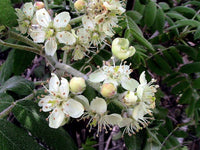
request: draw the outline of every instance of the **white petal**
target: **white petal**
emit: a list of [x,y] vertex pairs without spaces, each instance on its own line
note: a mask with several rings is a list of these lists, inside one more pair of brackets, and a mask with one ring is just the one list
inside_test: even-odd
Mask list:
[[137,88],[139,84],[138,81],[137,81],[134,79],[129,79],[125,77],[124,76],[121,80],[121,84],[123,88],[130,91],[134,91],[135,89],[136,88]]
[[121,122],[119,124],[120,129],[121,128],[127,126],[129,126],[133,120],[130,118],[123,118]]
[[111,125],[118,125],[122,120],[122,119],[121,115],[117,114],[112,114],[110,115],[105,115],[105,117],[104,118],[107,123]]
[[68,98],[69,90],[69,85],[68,81],[64,78],[61,78],[61,84],[59,88],[60,93],[63,97]]
[[137,96],[138,96],[140,100],[142,100],[144,89],[145,86],[140,84],[137,88],[137,92],[136,90],[137,94]]
[[37,29],[35,30],[31,30],[30,35],[34,42],[37,43],[43,43],[45,39],[45,31],[39,30],[41,29]]
[[73,59],[75,60],[79,60],[83,58],[85,53],[81,48],[81,46],[77,45],[75,49],[74,50],[72,56],[73,54]]
[[60,83],[59,79],[56,74],[52,73],[51,74],[52,77],[50,78],[49,85],[49,91],[52,92],[57,93],[59,90],[59,85]]
[[65,103],[63,103],[64,112],[68,115],[72,117],[73,118],[78,118],[83,114],[84,110],[84,109],[83,105],[79,102],[76,101],[72,99],[70,99]]
[[83,28],[81,28],[77,30],[77,35],[79,39],[81,42],[82,43],[87,43],[85,44],[89,43],[90,38],[90,34]]
[[44,9],[41,9],[37,11],[36,12],[36,19],[39,25],[40,25],[46,28],[48,27],[50,22],[51,22],[51,18],[49,14],[46,10],[47,9],[42,8]]
[[57,128],[61,126],[65,118],[65,115],[60,107],[56,107],[50,115],[49,118],[49,126],[52,128]]
[[28,2],[30,3],[25,3],[23,7],[23,11],[27,18],[28,17],[30,20],[32,18],[34,11],[34,7],[32,3],[33,2]]
[[97,83],[100,82],[104,81],[106,78],[106,76],[103,71],[98,70],[89,75],[89,81],[94,82],[96,83],[97,81]]
[[145,77],[145,71],[143,71],[140,76],[139,78],[140,84],[147,84],[147,81]]
[[67,26],[71,18],[68,12],[61,12],[63,13],[59,13],[54,19],[54,27],[57,28],[63,28]]
[[87,98],[84,96],[82,95],[79,95],[75,96],[74,100],[75,99],[81,103],[87,111],[89,108],[89,102]]
[[107,104],[105,100],[101,98],[96,97],[96,98],[91,101],[90,108],[91,110],[99,114],[102,114],[106,112],[107,110]]
[[47,55],[49,55],[53,56],[57,49],[57,45],[56,40],[53,36],[52,38],[48,38],[50,39],[46,41],[45,44],[45,51]]
[[71,45],[75,43],[76,42],[76,38],[72,35],[74,34],[70,34],[72,33],[65,31],[61,31],[63,32],[59,32],[56,34],[57,40],[58,38],[59,43],[63,43],[67,45]]
[[85,29],[94,30],[95,25],[94,24],[94,20],[90,19],[89,17],[85,15],[84,17],[83,15],[82,22]]
[[146,110],[145,105],[142,101],[140,104],[135,107],[134,108],[132,114],[132,116],[136,121],[140,119],[141,120],[143,120],[144,115],[148,113],[147,108]]

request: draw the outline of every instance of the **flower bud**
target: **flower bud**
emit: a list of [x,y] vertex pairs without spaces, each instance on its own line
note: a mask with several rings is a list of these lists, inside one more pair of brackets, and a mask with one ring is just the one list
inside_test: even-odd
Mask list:
[[83,0],[77,0],[74,4],[75,9],[79,11],[83,10],[86,5],[85,1]]
[[34,7],[38,10],[44,8],[45,6],[43,2],[38,1],[34,3]]
[[113,54],[116,58],[121,59],[123,60],[128,58],[129,57],[133,56],[135,52],[136,51],[134,47],[132,46],[129,47],[129,40],[124,38],[117,38],[113,40],[112,45],[112,52]]
[[138,98],[137,97],[134,92],[130,91],[128,91],[124,97],[123,102],[124,100],[124,102],[127,106],[134,105],[136,102]]
[[80,94],[84,91],[86,87],[85,80],[81,77],[73,77],[70,81],[69,85],[70,87],[71,92],[75,94]]
[[107,97],[105,98],[110,98],[114,96],[115,95],[117,90],[115,86],[113,85],[115,84],[109,83],[104,83],[101,88],[101,92],[102,96]]

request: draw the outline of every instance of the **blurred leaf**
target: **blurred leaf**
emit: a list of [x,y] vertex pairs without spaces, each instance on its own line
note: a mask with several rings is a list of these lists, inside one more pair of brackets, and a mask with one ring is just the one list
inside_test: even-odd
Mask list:
[[64,131],[61,127],[57,129],[50,128],[48,125],[48,123],[42,113],[39,112],[39,108],[37,104],[34,102],[29,100],[27,101],[18,102],[16,106],[14,107],[12,111],[17,120],[21,123],[23,127],[24,127],[31,132],[32,135],[35,136],[52,149],[59,150],[75,150],[77,149],[72,139],[65,130]]
[[160,69],[161,67],[163,71],[167,73],[168,73],[172,72],[171,67],[169,65],[162,56],[158,55],[155,55],[154,57],[155,61],[160,67]]
[[145,5],[141,4],[139,0],[135,0],[134,7],[134,9],[132,9],[140,13],[141,14],[143,14],[144,13]]
[[200,62],[193,62],[195,63],[186,64],[180,68],[179,72],[180,70],[180,72],[189,74],[192,73],[196,73],[200,72]]
[[182,104],[189,104],[192,97],[192,92],[193,92],[191,88],[188,88],[187,90],[183,92],[181,98],[180,96],[179,103]]
[[196,79],[192,82],[193,88],[198,89],[200,89],[200,78],[199,78],[197,79]]
[[171,91],[173,94],[177,94],[184,90],[185,89],[189,86],[189,83],[186,81],[181,81],[181,82],[174,87],[173,87]]
[[154,49],[150,42],[149,42],[142,36],[134,30],[132,29],[130,29],[131,32],[134,38],[141,44],[147,48],[151,51],[154,51]]
[[130,136],[127,134],[124,135],[124,139],[126,147],[128,150],[141,150],[142,142],[142,138],[143,138],[145,137],[141,137],[140,133],[137,133],[137,134]]
[[155,23],[155,27],[158,31],[162,33],[164,28],[165,20],[165,18],[163,10],[159,8],[157,11],[156,16]]
[[166,15],[173,19],[179,20],[186,19],[187,19],[187,18],[177,12],[176,12],[170,11],[172,12],[167,12]]
[[145,146],[144,150],[160,150],[160,146],[154,142],[153,142],[151,138],[147,139],[147,142]]
[[194,38],[195,40],[200,39],[200,26],[198,26],[197,30],[194,35]]
[[155,2],[151,1],[146,5],[146,6],[144,14],[144,23],[149,27],[151,27],[153,24],[155,20],[156,16],[156,12],[157,10]]
[[33,150],[45,150],[32,138],[34,137],[29,136],[27,132],[26,131],[19,128],[13,124],[3,119],[0,119],[0,149],[3,150],[28,150],[26,149]]
[[170,9],[169,5],[165,2],[160,2],[158,3],[161,8],[165,11],[165,10],[169,10]]
[[0,112],[1,112],[5,109],[10,106],[12,102],[14,102],[13,98],[9,95],[5,93],[0,93]]
[[127,19],[126,18],[127,25],[127,29],[131,30],[129,29],[131,29],[135,31],[137,33],[142,37],[143,37],[143,33],[142,32],[138,26],[134,21],[133,19],[132,21],[132,18],[128,16],[126,17]]
[[139,23],[139,22],[142,18],[142,16],[139,12],[132,10],[133,11],[128,11],[127,10],[126,15],[130,17],[134,22]]
[[190,18],[191,18],[195,15],[196,11],[193,9],[185,6],[179,6],[175,7],[171,10],[176,11],[184,15],[185,17]]
[[15,13],[15,11],[11,4],[10,0],[0,0],[0,24],[1,24],[5,25],[9,27],[13,27],[17,25],[17,17]]
[[23,78],[19,76],[15,76],[11,78],[5,82],[2,86],[0,90],[0,93],[7,91],[11,91],[20,95],[23,95],[24,96],[29,94],[33,92],[34,86],[33,82],[30,81]]

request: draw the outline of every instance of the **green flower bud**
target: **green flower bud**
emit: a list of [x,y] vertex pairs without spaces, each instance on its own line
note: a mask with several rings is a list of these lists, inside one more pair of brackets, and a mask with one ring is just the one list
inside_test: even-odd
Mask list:
[[79,77],[73,77],[70,81],[69,85],[70,87],[71,92],[75,94],[80,94],[84,91],[86,87],[85,80],[83,78]]
[[129,47],[129,40],[124,38],[117,38],[113,40],[112,45],[112,52],[113,54],[116,58],[124,60],[125,59],[134,55],[136,50],[134,50],[136,49],[132,46]]
[[104,83],[101,88],[101,92],[102,96],[107,97],[105,98],[110,98],[114,96],[115,95],[117,90],[115,86],[113,85],[115,84],[109,83]]
[[86,4],[84,0],[77,0],[74,4],[75,9],[79,11],[83,10],[85,8]]

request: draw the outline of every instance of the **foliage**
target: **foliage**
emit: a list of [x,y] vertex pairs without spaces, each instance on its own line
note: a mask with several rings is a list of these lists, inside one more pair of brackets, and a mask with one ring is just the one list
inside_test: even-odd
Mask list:
[[[134,0],[133,10],[127,10],[122,14],[122,18],[118,23],[119,27],[114,26],[115,37],[120,37],[128,39],[131,45],[135,47],[136,51],[134,55],[128,58],[126,61],[134,71],[130,74],[131,78],[138,79],[143,70],[146,70],[146,77],[148,81],[152,78],[156,79],[159,86],[156,96],[156,107],[152,112],[155,119],[150,118],[143,129],[131,136],[124,134],[124,141],[127,149],[134,150],[164,150],[173,149],[182,150],[189,149],[191,145],[195,145],[195,141],[199,141],[200,134],[199,130],[200,126],[199,122],[200,116],[200,49],[199,45],[200,33],[200,2],[195,0],[187,1],[168,1],[156,2],[153,0]],[[66,73],[76,76],[81,76],[86,77],[93,72],[106,64],[104,61],[109,61],[112,55],[110,46],[114,38],[110,37],[105,40],[106,44],[99,46],[96,52],[93,47],[88,53],[84,52],[85,57],[75,61],[73,49],[64,52],[59,50],[64,49],[62,43],[58,47],[57,55],[50,57],[46,54],[41,44],[37,44],[32,41],[28,34],[24,36],[20,35],[17,38],[11,33],[16,32],[17,18],[13,7],[15,3],[22,4],[22,1],[14,0],[0,0],[0,30],[0,46],[0,56],[2,60],[0,79],[0,140],[0,149],[4,150],[19,149],[25,149],[29,148],[33,149],[77,149],[75,134],[82,131],[69,131],[68,126],[73,123],[75,119],[71,119],[67,120],[68,124],[58,129],[49,128],[48,123],[46,119],[48,115],[39,111],[38,102],[47,95],[45,89],[39,83],[48,83],[45,80],[50,77],[49,72],[54,72],[60,77],[69,77]],[[85,90],[82,94],[87,98],[86,102],[83,97],[79,98],[73,93],[69,94],[70,98],[77,99],[86,109],[88,99],[88,104],[93,101],[96,97],[101,97],[100,84],[88,82]],[[77,18],[82,13],[75,10],[72,0],[56,0],[47,6],[57,13],[64,11],[68,11],[73,18]],[[108,100],[108,113],[121,113],[125,106],[120,103],[116,97]],[[92,133],[97,132],[94,128],[91,133],[87,133],[87,136],[80,146],[84,149],[94,149],[93,147],[97,142]],[[115,91],[120,94],[124,93],[126,89],[118,83],[119,85]],[[71,23],[71,27],[75,29],[81,25],[80,20]],[[56,57],[68,65],[64,71],[62,64],[57,61]],[[95,118],[91,118],[91,127],[95,122]],[[81,121],[79,128],[86,128]],[[46,59],[38,59],[40,55]],[[121,64],[119,60],[115,64]],[[113,136],[112,131],[108,134]],[[91,109],[91,104],[87,106]],[[119,133],[124,130],[118,130]],[[126,2],[129,4],[131,0]],[[28,71],[32,71],[30,75]]]

